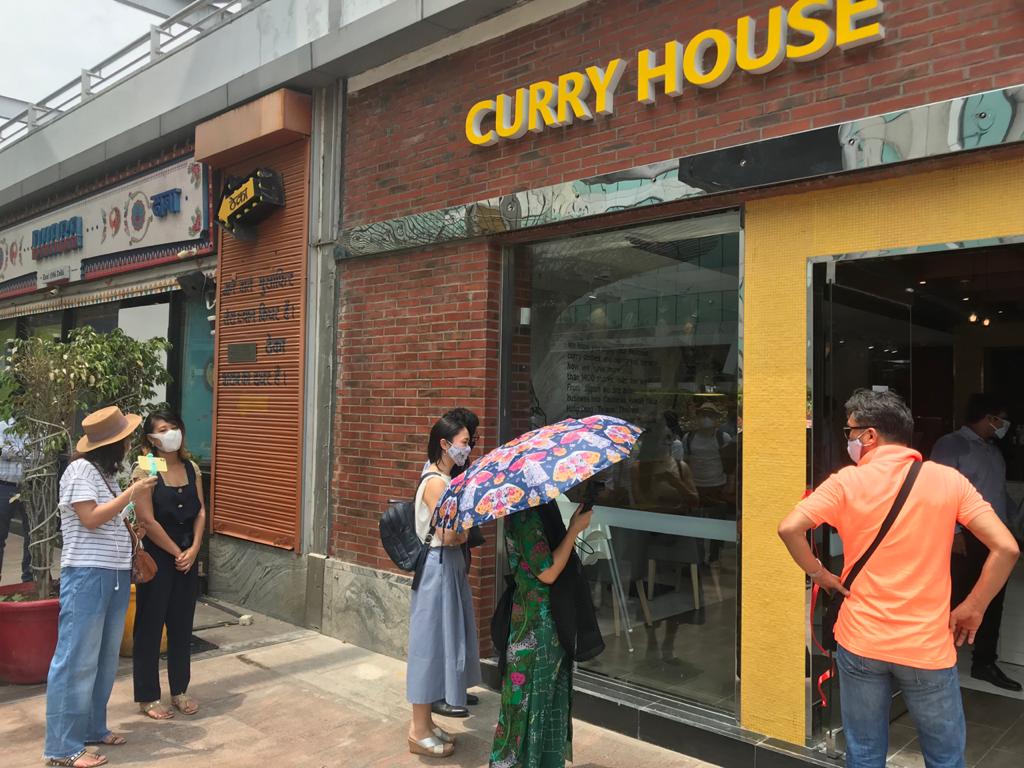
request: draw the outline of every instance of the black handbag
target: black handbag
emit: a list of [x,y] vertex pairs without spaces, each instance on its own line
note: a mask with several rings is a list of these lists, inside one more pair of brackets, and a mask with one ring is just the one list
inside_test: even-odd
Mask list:
[[[921,462],[915,460],[909,469],[890,510],[872,543],[851,569],[843,584],[844,588],[849,591],[856,578],[882,542],[895,522],[905,503],[921,469]],[[837,591],[828,596],[822,619],[821,638],[821,648],[833,654],[839,647],[835,637],[835,626],[844,601],[844,595]]]
[[[415,520],[415,493],[413,501],[390,500],[388,505],[379,522],[381,544],[394,564],[403,571],[410,572],[416,571],[434,532],[433,525],[428,535],[426,544],[417,536]],[[422,481],[431,476],[440,476],[440,473],[432,472],[422,475],[417,486],[417,494]]]
[[515,593],[515,576],[508,573],[505,577],[506,588],[498,602],[490,623],[490,630],[492,642],[498,661],[499,678],[504,679],[507,663],[507,649],[510,635],[511,617]]

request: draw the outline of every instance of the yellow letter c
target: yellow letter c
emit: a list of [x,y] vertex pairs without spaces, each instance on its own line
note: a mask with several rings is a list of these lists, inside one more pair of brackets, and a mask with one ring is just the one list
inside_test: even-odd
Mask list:
[[492,129],[483,134],[482,129],[482,122],[489,115],[493,115],[496,110],[496,103],[494,99],[479,101],[471,107],[466,117],[465,130],[467,139],[476,146],[489,146],[497,143],[498,139],[496,131]]

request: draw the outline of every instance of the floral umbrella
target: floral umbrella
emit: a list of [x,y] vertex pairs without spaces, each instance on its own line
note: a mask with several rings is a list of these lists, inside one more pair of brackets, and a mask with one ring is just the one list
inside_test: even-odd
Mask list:
[[628,456],[643,430],[625,420],[603,415],[595,415],[581,419],[568,419],[528,432],[481,457],[465,472],[456,477],[439,501],[437,511],[442,527],[464,529],[500,518],[521,510],[542,505]]

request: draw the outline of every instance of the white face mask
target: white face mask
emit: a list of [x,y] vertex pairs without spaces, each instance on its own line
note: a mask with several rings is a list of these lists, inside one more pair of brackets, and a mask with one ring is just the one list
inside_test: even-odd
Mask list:
[[183,436],[181,430],[174,429],[161,433],[148,435],[152,440],[159,444],[164,452],[173,453],[179,450],[183,441]]
[[857,439],[848,440],[848,454],[855,464],[858,464],[863,454],[864,445]]
[[470,445],[460,446],[452,444],[447,451],[448,455],[452,459],[456,466],[460,467],[464,466],[473,448]]
[[1008,432],[1011,425],[1011,421],[1004,419],[1000,419],[1000,426],[995,429],[995,434],[996,438],[1001,440],[1005,437]]

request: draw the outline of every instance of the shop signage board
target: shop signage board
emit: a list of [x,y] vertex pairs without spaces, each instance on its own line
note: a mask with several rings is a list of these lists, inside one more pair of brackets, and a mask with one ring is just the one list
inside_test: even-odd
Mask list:
[[[685,44],[677,39],[666,42],[662,51],[642,49],[635,56],[636,99],[643,104],[654,104],[660,96],[681,97],[688,86],[706,89],[716,88],[732,77],[737,68],[752,75],[766,75],[786,61],[807,62],[817,60],[836,48],[847,50],[885,39],[885,28],[879,20],[884,10],[883,0],[798,0],[788,8],[777,6],[768,11],[766,39],[759,52],[754,42],[759,22],[749,15],[736,20],[735,34],[716,28],[700,31]],[[559,75],[555,80],[542,80],[517,89],[513,95],[501,94],[476,102],[466,114],[465,133],[468,142],[478,146],[490,146],[550,128],[567,126],[578,120],[593,120],[595,115],[609,115],[614,112],[616,91],[629,66],[625,58],[613,58],[603,66],[596,65]]]
[[218,223],[237,236],[247,238],[254,236],[254,227],[277,209],[284,205],[284,191],[281,175],[272,169],[261,168],[253,171],[246,177],[229,177],[225,183],[218,209],[217,216]]
[[37,289],[56,282],[47,276],[60,275],[62,283],[82,280],[82,262],[91,258],[178,244],[185,248],[200,244],[208,236],[209,216],[207,171],[205,165],[188,158],[0,231],[0,284],[36,273]]

